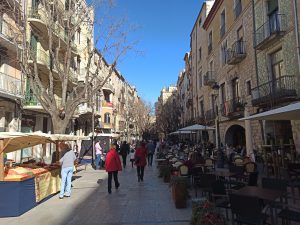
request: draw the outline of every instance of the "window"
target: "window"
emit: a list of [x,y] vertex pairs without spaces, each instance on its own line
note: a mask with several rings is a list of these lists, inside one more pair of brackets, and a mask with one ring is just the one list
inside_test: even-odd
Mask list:
[[236,18],[241,14],[242,8],[241,0],[235,0],[234,10],[235,18]]
[[221,64],[224,66],[226,63],[226,57],[227,45],[227,41],[225,41],[223,45],[221,47]]
[[104,116],[104,123],[110,123],[110,113],[105,113]]
[[225,87],[225,83],[223,83],[222,85],[221,83],[220,90],[221,103],[224,104],[226,100]]
[[250,94],[251,96],[251,81],[249,80],[247,81],[246,82],[246,89],[248,97]]
[[273,13],[274,11],[278,11],[278,0],[269,0],[267,1],[268,13],[269,15]]
[[200,117],[204,117],[204,104],[203,100],[204,99],[200,100]]
[[209,32],[208,41],[208,53],[210,53],[212,49],[212,31]]
[[200,28],[202,21],[200,17],[198,23],[198,24]]
[[225,33],[225,10],[223,10],[221,14],[221,18],[220,33],[220,34],[221,39],[224,35]]
[[81,39],[81,30],[82,29],[78,28],[77,33],[77,40],[80,45]]
[[239,80],[240,79],[236,78],[232,80],[232,90],[233,98],[234,100],[238,100],[239,96]]
[[279,79],[281,76],[285,75],[285,67],[283,61],[282,49],[279,49],[279,50],[275,52],[270,55],[271,67],[272,76],[272,80]]
[[201,88],[203,86],[202,81],[202,72],[200,72],[199,75],[199,88]]
[[202,50],[200,46],[199,51],[199,61],[201,61],[202,55]]

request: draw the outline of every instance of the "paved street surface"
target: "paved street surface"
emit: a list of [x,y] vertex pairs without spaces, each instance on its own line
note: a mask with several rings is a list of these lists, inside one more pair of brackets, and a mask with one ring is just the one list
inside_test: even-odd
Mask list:
[[57,195],[46,201],[19,217],[11,218],[0,218],[0,225],[64,225],[125,225],[152,225],[156,224],[163,225],[188,225],[191,217],[191,204],[185,209],[176,209],[172,199],[170,190],[167,184],[157,177],[158,172],[155,166],[146,168],[145,172],[144,183],[137,183],[136,169],[127,165],[127,169],[119,174],[120,186],[119,190],[113,189],[112,194],[107,194],[107,175],[104,170],[96,171],[89,166],[86,171],[82,171],[76,174],[77,178],[73,183],[73,190],[71,198],[66,198],[60,201]]

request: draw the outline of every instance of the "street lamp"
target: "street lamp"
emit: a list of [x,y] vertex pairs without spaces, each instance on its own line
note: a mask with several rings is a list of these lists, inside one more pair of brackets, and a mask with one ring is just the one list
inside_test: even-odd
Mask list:
[[215,103],[216,113],[216,131],[217,139],[216,137],[217,145],[218,150],[221,150],[220,140],[220,136],[219,119],[219,108],[217,103],[218,93],[218,92],[220,88],[220,86],[215,82],[211,88],[216,92],[214,95],[215,99]]

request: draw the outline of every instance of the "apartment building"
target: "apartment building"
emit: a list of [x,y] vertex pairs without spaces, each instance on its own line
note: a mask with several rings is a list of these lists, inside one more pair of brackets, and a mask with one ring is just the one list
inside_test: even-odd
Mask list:
[[22,38],[20,33],[17,28],[21,24],[16,24],[15,19],[16,14],[12,10],[10,7],[11,4],[15,4],[20,7],[21,2],[12,0],[5,2],[1,3],[0,18],[0,97],[1,101],[0,106],[0,131],[20,131],[21,125],[20,119],[21,117],[21,103],[23,96],[22,83],[24,83],[24,80],[22,76],[21,69],[17,60],[19,53],[21,49],[21,45]]
[[185,69],[179,74],[177,82],[177,102],[179,103],[180,111],[180,127],[184,127],[184,126],[192,124],[194,120],[193,111],[193,103],[192,99],[193,93],[192,94],[191,67],[191,57],[190,53],[186,53],[184,57],[185,65]]
[[[299,51],[296,50],[299,48],[299,1],[280,0],[271,0],[267,1],[259,0],[254,0],[253,5],[254,10],[253,15],[255,28],[254,33],[254,41],[253,46],[255,50],[257,77],[257,82],[252,91],[252,102],[253,106],[257,107],[259,111],[264,111],[291,103],[292,101],[299,100],[299,90],[300,86],[299,71]],[[294,139],[297,149],[300,149],[300,134],[299,123],[295,121],[264,121],[262,125],[264,132],[264,142],[276,144],[282,143],[289,144]]]

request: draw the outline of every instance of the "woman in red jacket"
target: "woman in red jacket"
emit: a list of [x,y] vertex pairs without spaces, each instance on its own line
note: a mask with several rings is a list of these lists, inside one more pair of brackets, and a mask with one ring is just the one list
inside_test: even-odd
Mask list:
[[106,156],[105,162],[105,166],[106,170],[108,173],[108,193],[111,194],[112,176],[114,177],[115,188],[118,189],[120,185],[119,181],[118,180],[118,171],[120,171],[122,170],[121,161],[118,154],[116,150],[116,146],[113,144],[112,144],[110,149]]
[[135,156],[135,163],[137,167],[138,182],[143,181],[144,173],[144,169],[147,163],[146,164],[147,151],[145,147],[145,143],[141,143],[136,149]]

